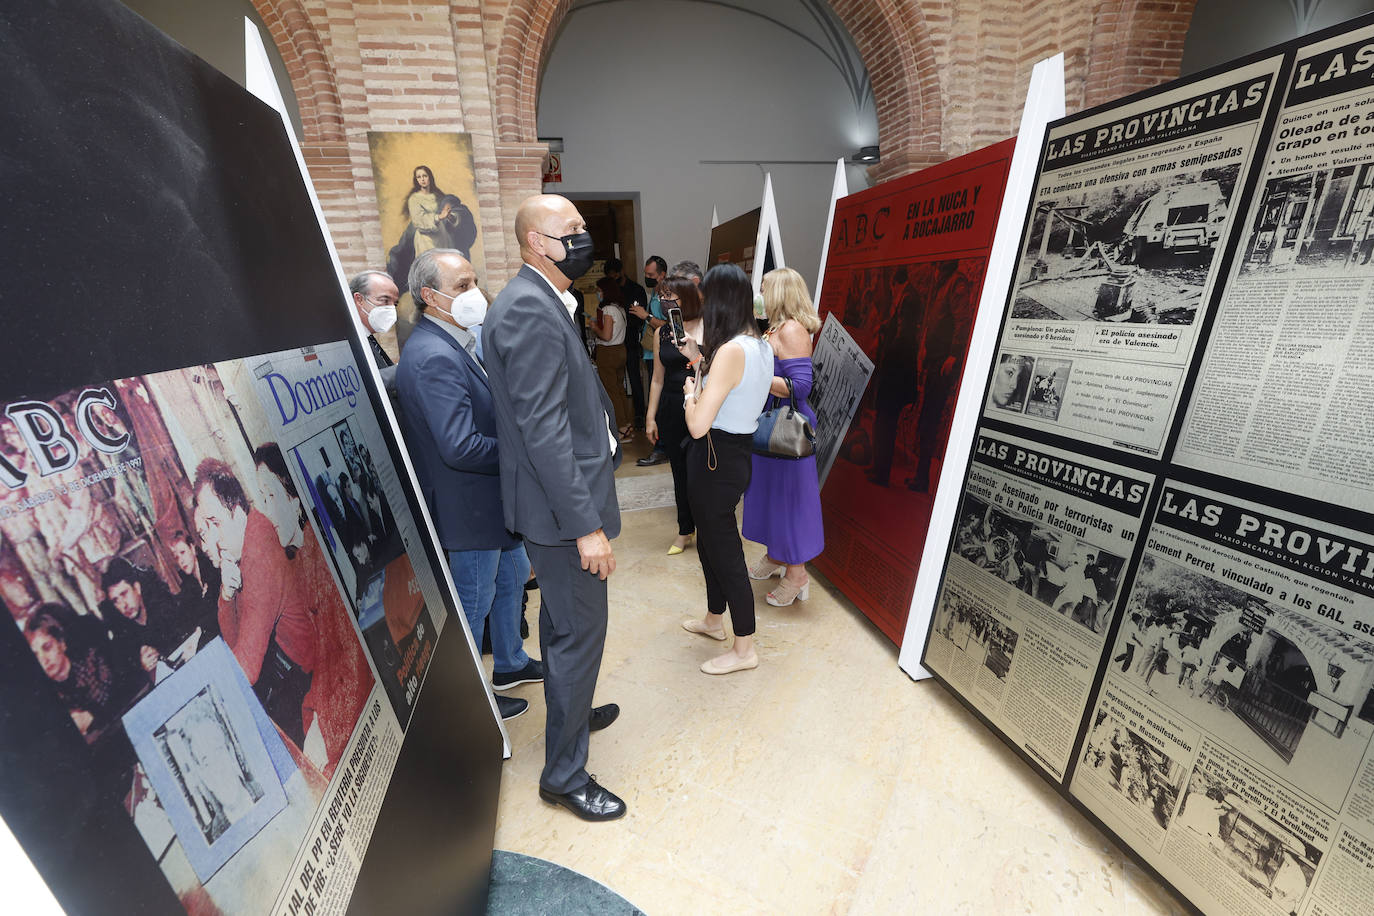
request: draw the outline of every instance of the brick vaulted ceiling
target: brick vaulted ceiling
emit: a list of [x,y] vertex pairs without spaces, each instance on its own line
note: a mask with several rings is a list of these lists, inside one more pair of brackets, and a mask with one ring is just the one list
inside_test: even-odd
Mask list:
[[[542,148],[537,142],[536,109],[541,71],[573,0],[252,0],[286,65],[300,111],[303,151],[347,268],[373,266],[385,253],[378,226],[366,141],[367,130],[460,130],[473,135],[486,248],[495,287],[519,265],[499,228],[525,194],[538,193]],[[1156,85],[1178,75],[1185,36],[1197,0],[828,0],[830,9],[853,43],[871,86],[883,158],[870,177],[885,180],[1002,139],[1015,131],[1030,69],[1036,61],[1059,50],[1066,54],[1067,103],[1071,111]],[[743,0],[715,0],[744,9]]]

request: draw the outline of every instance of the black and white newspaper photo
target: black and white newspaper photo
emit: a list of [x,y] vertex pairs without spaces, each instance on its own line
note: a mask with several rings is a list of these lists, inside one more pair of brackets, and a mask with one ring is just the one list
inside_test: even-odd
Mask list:
[[1203,742],[1163,852],[1166,865],[1176,873],[1179,885],[1189,887],[1191,900],[1213,902],[1217,912],[1274,914],[1280,916],[1302,912],[1321,912],[1317,908],[1304,909],[1306,898],[1330,846],[1334,821],[1299,795],[1274,784],[1242,758],[1209,741]]
[[1175,453],[1177,463],[1364,510],[1374,512],[1374,361],[1369,358],[1374,337],[1374,85],[1358,63],[1374,46],[1374,29],[1364,29],[1301,50],[1265,158],[1254,197],[1237,231],[1241,239]]
[[1161,454],[1235,218],[1236,203],[1269,105],[1280,61],[1273,58],[1060,124],[1050,130],[1033,197],[985,416],[1156,457]]
[[1165,486],[1129,596],[1093,716],[1119,720],[1138,737],[1175,737],[1175,754],[1158,749],[1190,770],[1189,780],[1160,844],[1157,831],[1143,830],[1135,801],[1105,791],[1096,752],[1103,744],[1091,732],[1070,791],[1114,829],[1142,837],[1141,850],[1148,860],[1208,912],[1245,913],[1321,912],[1302,908],[1309,887],[1317,900],[1349,882],[1332,879],[1330,892],[1322,889],[1325,859],[1349,861],[1350,854],[1331,847],[1337,822],[1362,838],[1374,835],[1374,600],[1374,537],[1211,491],[1174,482]]
[[829,311],[819,335],[812,359],[814,378],[810,401],[816,416],[816,444],[818,476],[822,487],[853,420],[874,370],[874,364],[833,313]]
[[1186,725],[1150,714],[1128,694],[1106,691],[1092,716],[1091,725],[1073,777],[1074,791],[1099,798],[1117,817],[1116,827],[1139,843],[1158,850],[1173,818],[1189,767],[1197,748],[1197,732]]
[[[955,525],[944,586],[938,599],[923,663],[958,690],[1048,770],[1061,778],[1068,765],[1076,724],[1082,717],[1119,595],[1123,573],[1140,528],[1152,481],[1138,472],[986,430],[980,433]],[[1041,733],[1024,733],[1031,722]]]

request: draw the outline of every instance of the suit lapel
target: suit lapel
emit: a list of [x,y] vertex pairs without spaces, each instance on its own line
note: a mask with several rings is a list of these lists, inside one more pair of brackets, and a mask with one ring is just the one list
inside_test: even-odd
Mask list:
[[564,302],[545,278],[532,267],[527,264],[521,268],[519,274],[541,291],[547,300],[566,320],[576,333],[576,325]]
[[457,352],[460,358],[468,367],[470,372],[480,379],[484,388],[489,387],[485,370],[467,350],[450,334],[443,329],[435,326],[433,321],[422,316],[414,329],[418,331],[424,331],[434,336]]

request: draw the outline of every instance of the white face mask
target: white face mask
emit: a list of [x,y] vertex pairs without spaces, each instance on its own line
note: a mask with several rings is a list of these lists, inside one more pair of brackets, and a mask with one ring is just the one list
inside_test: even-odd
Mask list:
[[434,289],[435,294],[452,299],[451,308],[445,312],[460,326],[466,328],[471,328],[482,324],[487,310],[487,303],[485,297],[477,287],[473,287],[453,297]]
[[397,308],[393,305],[385,305],[381,306],[373,306],[366,316],[366,322],[373,332],[381,334],[390,330],[397,323]]

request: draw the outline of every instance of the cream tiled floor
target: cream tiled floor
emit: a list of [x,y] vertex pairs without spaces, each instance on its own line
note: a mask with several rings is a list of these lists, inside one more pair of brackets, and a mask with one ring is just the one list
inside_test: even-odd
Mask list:
[[[896,649],[816,574],[809,602],[781,610],[764,604],[765,583],[756,583],[760,668],[716,679],[696,669],[722,645],[681,630],[681,618],[701,611],[703,584],[695,550],[671,559],[664,552],[675,529],[671,507],[626,513],[610,590],[610,629],[596,700],[621,704],[621,719],[591,738],[590,770],[629,804],[625,819],[592,825],[542,802],[535,791],[544,753],[542,688],[533,684],[509,692],[532,700],[530,712],[509,724],[514,757],[505,763],[495,846],[561,863],[604,883],[650,914],[753,913],[932,913],[1143,914],[1184,912],[1179,903],[1124,856],[937,684],[911,681],[896,665]],[[537,656],[537,636],[526,647]],[[751,560],[761,549],[746,545]]]

